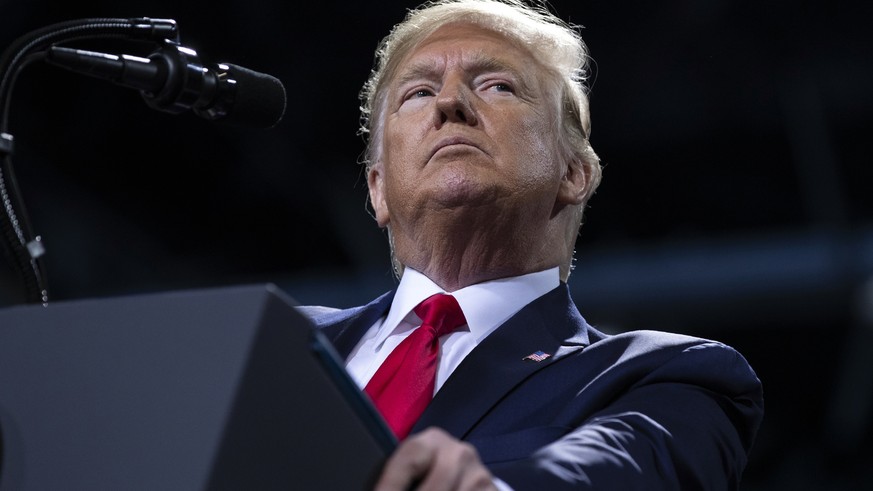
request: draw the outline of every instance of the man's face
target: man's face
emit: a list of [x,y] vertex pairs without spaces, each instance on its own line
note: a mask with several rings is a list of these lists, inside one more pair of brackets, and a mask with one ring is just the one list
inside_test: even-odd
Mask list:
[[487,210],[496,221],[502,218],[522,221],[515,226],[544,227],[562,200],[561,189],[566,167],[559,158],[554,96],[548,93],[540,65],[529,52],[496,33],[468,24],[450,24],[440,28],[402,59],[387,89],[381,156],[377,159],[368,177],[373,204],[380,227],[391,225],[396,237],[398,227],[409,227],[427,213],[466,210]]

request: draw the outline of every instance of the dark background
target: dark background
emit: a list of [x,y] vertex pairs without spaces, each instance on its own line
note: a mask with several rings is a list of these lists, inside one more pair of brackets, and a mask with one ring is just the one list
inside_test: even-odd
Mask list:
[[[604,182],[592,201],[577,249],[577,268],[570,281],[573,294],[587,320],[609,331],[655,328],[714,338],[734,345],[748,358],[764,382],[767,413],[744,480],[743,489],[871,489],[873,453],[873,172],[867,153],[872,126],[871,2],[734,1],[555,1],[551,3],[562,17],[581,25],[596,64],[592,95],[593,145],[605,164]],[[44,238],[51,299],[62,300],[267,281],[276,283],[301,302],[343,306],[362,304],[393,285],[385,237],[365,210],[365,180],[357,162],[364,145],[358,129],[358,92],[369,72],[376,43],[413,3],[332,1],[307,3],[272,0],[185,2],[164,0],[68,2],[0,0],[0,48],[31,30],[65,20],[89,17],[152,17],[177,19],[185,46],[198,50],[205,61],[235,63],[279,77],[289,94],[285,119],[267,131],[213,125],[190,114],[174,116],[149,110],[136,92],[38,64],[23,73],[14,92],[10,131],[16,137],[15,169],[35,231]],[[18,303],[21,295],[16,275],[0,265],[0,306]],[[147,56],[148,46],[99,44],[87,46]]]

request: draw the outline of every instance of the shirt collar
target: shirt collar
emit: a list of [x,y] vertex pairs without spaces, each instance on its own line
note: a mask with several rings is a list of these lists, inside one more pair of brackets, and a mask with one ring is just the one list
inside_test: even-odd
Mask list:
[[[560,285],[559,268],[555,268],[519,276],[499,279],[471,285],[451,293],[455,297],[464,313],[469,331],[480,341],[529,303]],[[419,271],[406,267],[387,316],[380,329],[377,339],[377,344],[381,344],[405,320],[412,324],[418,325],[421,321],[412,311],[415,306],[432,295],[446,292]]]

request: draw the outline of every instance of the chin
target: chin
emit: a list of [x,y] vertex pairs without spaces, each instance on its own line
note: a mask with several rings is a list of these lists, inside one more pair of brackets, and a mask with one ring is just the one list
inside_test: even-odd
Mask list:
[[438,174],[432,178],[431,199],[447,207],[486,203],[495,199],[497,186],[483,175],[481,170],[467,162],[445,164]]
[[431,199],[434,203],[438,203],[442,208],[460,208],[470,206],[480,206],[484,204],[495,202],[496,193],[493,187],[483,185],[477,182],[473,182],[468,179],[459,180],[444,181],[432,192]]

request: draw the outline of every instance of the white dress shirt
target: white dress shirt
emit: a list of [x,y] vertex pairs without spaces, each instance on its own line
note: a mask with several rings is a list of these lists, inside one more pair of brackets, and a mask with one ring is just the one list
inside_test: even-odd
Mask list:
[[[469,286],[450,293],[458,302],[468,323],[454,332],[440,338],[440,352],[434,392],[439,390],[454,370],[477,345],[508,319],[528,304],[559,285],[559,269],[555,268],[516,277],[494,280]],[[396,346],[421,324],[421,320],[413,311],[414,307],[433,294],[447,293],[421,273],[406,267],[387,315],[379,319],[367,332],[352,351],[346,362],[346,368],[359,387],[363,389],[382,363]]]

